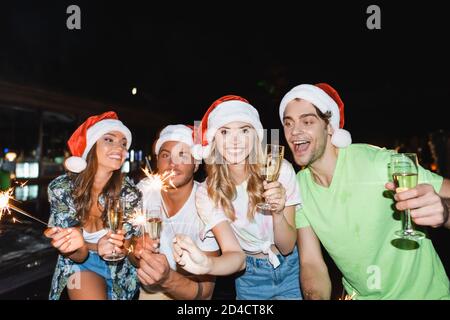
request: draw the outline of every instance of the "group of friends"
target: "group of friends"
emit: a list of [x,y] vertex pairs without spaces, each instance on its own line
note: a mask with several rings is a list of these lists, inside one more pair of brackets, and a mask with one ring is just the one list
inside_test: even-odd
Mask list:
[[[409,208],[417,229],[449,227],[450,181],[419,166],[417,187],[398,193],[389,178],[388,164],[394,151],[366,144],[351,144],[351,134],[344,129],[344,104],[337,91],[328,84],[322,83],[316,85],[304,84],[295,87],[285,94],[279,105],[280,124],[294,161],[302,169],[297,173],[287,160],[282,160],[277,181],[266,182],[260,170],[264,159],[264,130],[257,109],[243,97],[232,95],[222,97],[213,102],[197,127],[175,124],[164,127],[154,145],[157,173],[171,172],[171,183],[167,190],[154,189],[148,176],[136,184],[120,171],[133,138],[131,132],[112,111],[90,117],[73,133],[68,142],[71,155],[65,162],[67,173],[58,177],[48,185],[50,208],[49,227],[45,233],[59,254],[51,286],[50,299],[59,299],[66,289],[69,299],[211,299],[217,276],[235,275],[236,300],[303,299],[330,299],[332,286],[327,266],[322,255],[322,245],[342,273],[345,292],[354,299],[450,299],[449,279],[429,236],[414,245],[395,237],[394,232],[401,228],[401,212]],[[164,210],[160,239],[143,236],[140,227],[132,224],[130,219],[137,208],[151,208],[156,206]],[[125,203],[123,228],[115,233],[107,228],[105,202],[111,196],[120,197]],[[114,251],[126,254],[126,258],[118,262],[107,262],[101,257]],[[202,182],[194,181],[194,175],[203,161],[207,178]],[[259,210],[257,204],[266,201],[271,210]]]

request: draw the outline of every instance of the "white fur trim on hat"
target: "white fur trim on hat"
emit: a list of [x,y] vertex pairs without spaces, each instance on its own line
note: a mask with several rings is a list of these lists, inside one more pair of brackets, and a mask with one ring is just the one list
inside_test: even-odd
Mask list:
[[70,171],[75,173],[79,173],[85,169],[87,165],[87,164],[86,160],[80,157],[72,156],[68,158],[67,158],[64,163],[65,167]]
[[331,139],[331,143],[335,146],[339,148],[345,148],[349,146],[352,142],[352,139],[350,134],[347,130],[343,129],[335,129]]
[[340,116],[339,109],[337,104],[327,93],[320,88],[316,86],[308,84],[302,84],[291,89],[283,98],[280,104],[279,113],[281,122],[283,122],[284,114],[287,104],[296,98],[303,99],[308,101],[314,105],[323,113],[330,111],[332,115],[330,122],[333,128],[339,128],[339,124]]
[[248,123],[257,131],[258,138],[262,141],[263,139],[263,127],[260,120],[258,111],[251,105],[242,101],[236,100],[229,100],[231,101],[226,101],[220,104],[209,114],[207,127],[206,138],[209,144],[211,143],[217,130],[221,127],[229,123],[236,121]]
[[122,133],[126,137],[127,143],[127,150],[130,146],[132,141],[132,135],[130,131],[120,120],[112,119],[106,119],[98,122],[88,129],[86,135],[86,146],[82,156],[83,159],[86,159],[87,155],[94,144],[105,134],[114,131],[118,131]]
[[169,125],[164,128],[160,133],[159,137],[155,145],[155,154],[159,153],[161,147],[165,142],[170,141],[182,142],[186,144],[190,147],[192,147],[194,143],[192,138],[193,133],[192,129],[185,125],[177,124],[179,125]]
[[284,117],[284,113],[288,103],[297,98],[307,100],[319,109],[323,113],[330,111],[331,113],[330,123],[334,131],[331,141],[332,144],[340,148],[344,148],[351,144],[351,136],[348,131],[339,128],[340,118],[340,112],[337,103],[322,89],[316,86],[308,84],[302,84],[291,89],[283,98],[280,104],[279,111],[280,120],[283,124]]
[[203,146],[200,144],[196,144],[191,147],[191,152],[193,157],[197,160],[201,160],[206,159],[209,155],[211,151],[211,149],[210,145],[204,146]]

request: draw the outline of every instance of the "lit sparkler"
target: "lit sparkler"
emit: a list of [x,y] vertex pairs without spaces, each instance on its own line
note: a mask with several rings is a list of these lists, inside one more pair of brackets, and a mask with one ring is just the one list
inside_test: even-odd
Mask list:
[[[140,227],[141,228],[142,236],[143,243],[145,243],[145,230],[146,220],[147,220],[145,215],[144,210],[136,208],[130,218],[128,220],[131,225]],[[134,249],[133,245],[131,245],[128,252],[132,252]]]
[[352,295],[348,295],[348,294],[344,296],[345,297],[338,299],[341,300],[354,300],[352,299],[356,296],[356,292],[352,292],[354,293]]
[[145,231],[146,217],[144,212],[140,209],[135,209],[133,214],[132,214],[128,220],[130,224],[134,226],[138,226],[142,228],[142,229],[143,234]]
[[150,189],[151,190],[159,191],[161,190],[167,192],[167,191],[169,187],[174,188],[176,188],[173,183],[172,180],[173,176],[175,176],[175,172],[173,171],[165,171],[165,172],[161,174],[157,174],[153,173],[148,167],[144,169],[142,169],[148,179],[146,180],[145,181],[145,187]]
[[10,214],[9,201],[11,199],[13,199],[12,195],[13,189],[11,188],[6,191],[0,191],[0,221],[3,216],[3,215],[7,213]]
[[[11,210],[15,211],[32,219],[48,227],[47,223],[46,223],[39,219],[33,216],[21,209],[17,207],[10,203],[10,200],[15,200],[13,196],[12,196],[14,188],[11,188],[6,191],[0,191],[0,221],[4,214],[6,214],[10,215],[11,214]],[[20,221],[15,218],[13,216],[13,222]]]
[[[144,179],[142,183],[143,187],[150,192],[158,192],[162,191],[167,192],[169,188],[177,189],[173,183],[172,178],[177,174],[173,170],[167,171],[161,174],[157,174],[152,172],[148,159],[146,158],[147,165],[145,169],[142,169],[148,179]],[[163,211],[167,219],[167,221],[171,228],[174,235],[176,234],[173,226],[169,218],[170,218],[164,203],[163,199],[161,197],[161,202]]]

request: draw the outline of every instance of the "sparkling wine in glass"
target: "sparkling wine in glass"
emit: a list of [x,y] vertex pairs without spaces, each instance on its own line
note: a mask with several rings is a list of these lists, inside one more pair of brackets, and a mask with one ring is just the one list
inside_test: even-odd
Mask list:
[[[113,233],[117,233],[122,227],[125,204],[125,200],[118,197],[108,197],[106,200],[106,209],[107,223],[108,227]],[[102,258],[107,261],[117,261],[121,260],[125,258],[125,254],[120,252],[116,252],[114,248],[111,254],[105,254]]]
[[146,209],[146,230],[152,240],[156,240],[160,238],[160,236],[162,228],[162,215],[161,208],[158,206],[153,206],[153,207]]
[[[418,168],[417,155],[414,153],[399,153],[391,155],[390,167],[392,174],[396,190],[396,193],[402,192],[415,187],[418,182]],[[402,230],[395,231],[395,235],[400,238],[417,241],[422,239],[426,236],[424,233],[416,230],[414,230],[414,225],[411,218],[409,209],[404,211],[404,221]]]
[[[264,162],[261,166],[261,170],[260,173],[262,178],[269,183],[272,182],[277,181],[279,176],[281,166],[284,156],[284,146],[269,144],[267,144],[265,149]],[[274,209],[271,204],[267,203],[267,199],[265,202],[257,204],[256,207],[263,212],[270,211]]]

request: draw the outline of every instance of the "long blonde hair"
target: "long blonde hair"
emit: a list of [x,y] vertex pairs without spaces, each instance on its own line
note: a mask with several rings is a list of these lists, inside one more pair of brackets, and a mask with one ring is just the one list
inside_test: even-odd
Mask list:
[[[212,141],[210,156],[205,160],[206,164],[207,180],[206,178],[208,197],[212,199],[216,207],[221,207],[228,218],[233,221],[236,219],[235,211],[232,202],[236,197],[236,184],[229,173],[228,166],[224,161],[222,155],[218,152],[215,140]],[[256,204],[263,200],[262,194],[264,193],[263,182],[260,172],[260,168],[263,157],[261,143],[256,135],[256,132],[252,127],[254,136],[254,145],[251,152],[246,160],[246,171],[249,175],[247,183],[247,191],[249,199],[247,214],[248,218],[251,222],[254,218]]]

